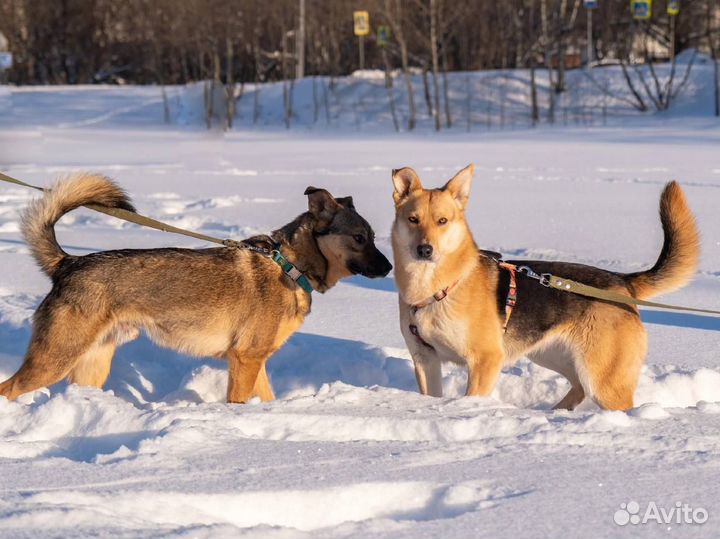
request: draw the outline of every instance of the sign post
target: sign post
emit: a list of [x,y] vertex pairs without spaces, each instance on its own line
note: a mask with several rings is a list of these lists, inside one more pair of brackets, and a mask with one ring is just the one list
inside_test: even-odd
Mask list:
[[587,12],[587,67],[588,71],[592,69],[593,53],[593,42],[592,19],[592,11],[598,7],[598,0],[584,0],[584,6]]
[[354,33],[359,39],[359,69],[363,71],[365,62],[364,56],[364,36],[368,35],[370,31],[369,16],[368,11],[353,11]]

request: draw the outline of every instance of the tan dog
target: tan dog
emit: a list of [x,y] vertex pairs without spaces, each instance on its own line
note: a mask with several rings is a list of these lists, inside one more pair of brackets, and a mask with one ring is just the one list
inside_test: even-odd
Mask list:
[[[399,292],[401,330],[413,358],[420,393],[442,396],[441,363],[446,361],[468,365],[467,396],[487,395],[493,390],[501,368],[523,356],[566,377],[573,386],[556,408],[574,409],[587,395],[605,409],[627,410],[633,406],[633,396],[647,348],[645,331],[636,309],[547,288],[522,274],[517,274],[516,304],[507,320],[506,305],[511,283],[510,274],[475,244],[464,215],[474,167],[469,165],[439,189],[424,189],[416,173],[410,167],[393,171],[394,197],[396,212],[392,233],[396,280]],[[694,219],[678,183],[668,183],[661,196],[660,213],[665,239],[659,259],[650,270],[626,275],[583,265],[559,262],[523,261],[516,264],[530,266],[536,273],[548,273],[644,299],[681,287],[691,279],[699,260],[699,236]]]
[[325,189],[307,188],[309,211],[269,235],[246,239],[249,244],[281,252],[300,272],[286,271],[274,260],[255,252],[230,247],[196,250],[168,248],[160,249],[107,251],[82,256],[70,256],[59,247],[52,227],[62,215],[82,205],[93,204],[134,210],[123,190],[103,176],[81,174],[60,183],[30,207],[24,216],[23,233],[39,266],[52,278],[53,288],[34,314],[33,335],[23,364],[16,374],[0,385],[0,395],[12,399],[22,394],[67,378],[71,382],[101,388],[108,376],[115,347],[136,337],[142,328],[157,344],[194,356],[223,357],[229,361],[228,402],[245,402],[255,394],[264,400],[274,399],[264,363],[301,324],[310,311],[311,295],[300,284],[324,293],[342,278],[355,274],[376,277],[387,275],[392,266],[374,245],[374,234],[369,224],[356,212],[351,197],[334,199]]

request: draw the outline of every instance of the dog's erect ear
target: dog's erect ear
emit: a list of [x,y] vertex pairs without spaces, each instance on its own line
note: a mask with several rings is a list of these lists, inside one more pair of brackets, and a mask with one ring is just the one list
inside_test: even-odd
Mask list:
[[459,172],[451,179],[447,182],[443,189],[451,194],[460,208],[464,209],[468,201],[471,183],[474,171],[474,165],[470,164]]
[[355,207],[353,201],[352,196],[348,196],[344,197],[336,197],[335,200],[341,205],[347,209],[354,210],[355,210]]
[[315,217],[322,221],[328,222],[332,221],[333,217],[342,207],[330,193],[324,189],[308,186],[304,193],[308,198],[308,209]]
[[411,167],[405,167],[400,169],[393,169],[392,174],[392,179],[394,186],[393,198],[396,205],[400,204],[402,201],[414,191],[423,189],[423,187],[417,174]]

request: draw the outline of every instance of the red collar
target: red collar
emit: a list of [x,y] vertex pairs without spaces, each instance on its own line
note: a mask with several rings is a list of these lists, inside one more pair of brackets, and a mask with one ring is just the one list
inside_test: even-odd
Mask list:
[[430,305],[434,302],[439,302],[445,299],[452,288],[453,288],[459,283],[459,279],[449,286],[442,289],[426,300],[417,304],[411,305],[412,312],[415,313],[420,309],[424,308]]

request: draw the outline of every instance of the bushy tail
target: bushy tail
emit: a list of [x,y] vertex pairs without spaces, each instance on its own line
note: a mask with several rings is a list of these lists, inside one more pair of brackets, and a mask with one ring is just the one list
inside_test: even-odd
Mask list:
[[43,197],[31,203],[23,215],[22,222],[22,233],[31,250],[32,255],[45,273],[52,278],[60,263],[69,255],[63,251],[56,239],[54,225],[63,215],[85,204],[93,204],[135,211],[126,193],[110,179],[98,174],[80,173],[59,180]]
[[689,208],[685,197],[678,183],[674,181],[666,185],[660,198],[660,217],[664,234],[664,243],[658,259],[654,266],[649,270],[626,275],[627,282],[634,288],[634,295],[640,299],[648,299],[659,294],[680,288],[689,282],[697,269],[700,253],[700,238],[694,216]]

